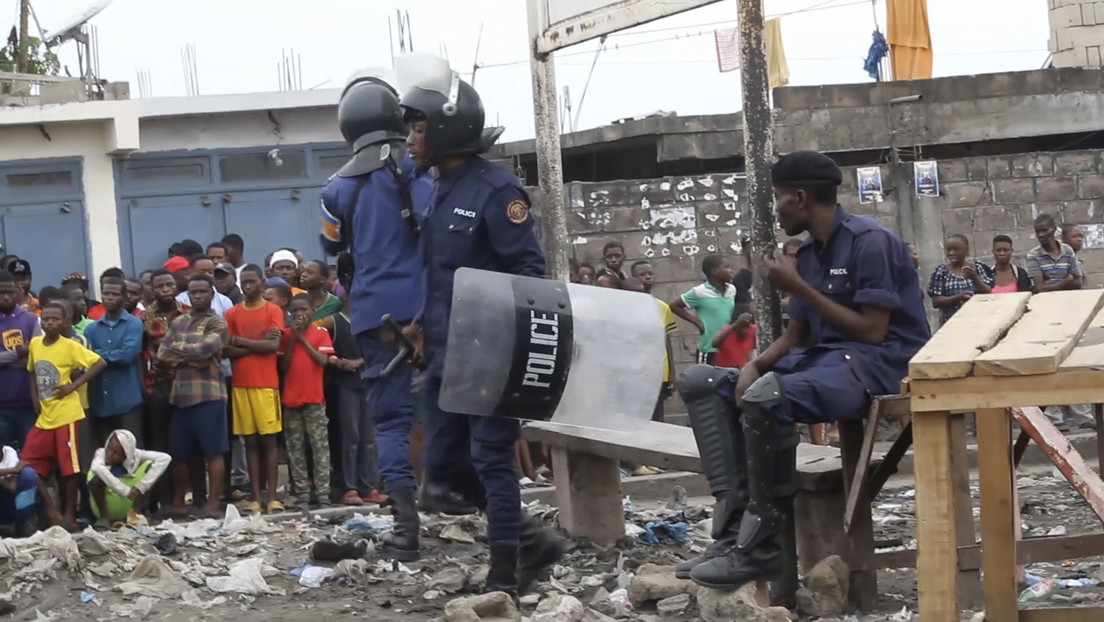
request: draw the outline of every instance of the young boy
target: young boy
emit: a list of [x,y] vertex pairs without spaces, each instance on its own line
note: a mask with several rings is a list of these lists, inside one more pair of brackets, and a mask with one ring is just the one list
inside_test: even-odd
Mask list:
[[[46,504],[46,518],[50,525],[61,524],[68,530],[76,529],[75,519],[80,463],[77,423],[86,417],[76,391],[102,372],[108,366],[99,356],[76,341],[63,337],[70,320],[63,305],[55,300],[42,310],[43,336],[33,338],[29,346],[27,368],[34,377],[31,386],[33,406],[38,417],[25,442],[23,459],[31,465],[40,478],[38,484],[40,496]],[[46,486],[46,479],[55,468],[60,472],[64,486],[65,514],[60,512]],[[80,367],[87,370],[73,381],[72,372]]]
[[30,522],[37,509],[37,497],[38,477],[33,468],[25,461],[21,460],[17,452],[6,438],[0,438],[0,526],[15,525],[16,537],[27,538],[33,533]]
[[223,354],[232,360],[233,434],[246,437],[248,468],[252,491],[251,512],[262,513],[261,481],[267,482],[267,512],[283,512],[283,505],[276,499],[278,458],[277,436],[282,430],[281,403],[279,393],[278,354],[285,318],[280,308],[262,298],[263,271],[253,263],[241,269],[240,284],[245,300],[225,313],[230,337]]
[[616,276],[618,280],[623,282],[626,278],[622,270],[625,257],[624,248],[621,243],[612,240],[607,242],[603,249],[603,260],[604,266],[598,270],[595,276],[595,283],[602,275],[609,275]]
[[[659,309],[661,319],[664,325],[665,335],[665,352],[663,366],[663,376],[660,394],[653,412],[652,421],[662,422],[664,418],[664,403],[675,391],[674,381],[676,377],[673,360],[672,345],[672,335],[678,330],[672,313],[669,306],[664,302],[658,299],[654,299]],[[636,262],[629,271],[635,275],[625,281],[625,290],[650,294],[653,278],[652,267],[646,262]],[[641,277],[636,275],[644,275],[646,279]]]
[[[285,329],[280,358],[280,367],[286,378],[281,400],[284,408],[285,432],[289,464],[292,476],[300,490],[310,480],[310,506],[328,504],[330,500],[330,459],[323,379],[323,369],[336,360],[330,334],[322,327],[312,325],[313,305],[310,293],[295,295],[291,302],[292,326]],[[308,477],[306,449],[309,440],[313,461],[313,482]]]
[[129,430],[121,429],[111,433],[104,447],[97,449],[92,459],[87,481],[92,498],[92,510],[97,520],[94,527],[99,530],[109,529],[113,521],[126,521],[129,512],[144,513],[149,503],[148,493],[170,465],[171,457],[165,453],[138,449],[136,437]]
[[729,261],[721,255],[709,255],[702,261],[702,272],[706,278],[705,282],[689,290],[680,297],[670,302],[669,306],[674,314],[695,326],[701,333],[698,351],[698,363],[714,365],[716,349],[713,345],[714,336],[731,319],[735,305],[736,287],[732,284],[733,274]]
[[719,367],[742,368],[747,365],[751,354],[756,349],[756,327],[753,322],[753,316],[749,313],[734,309],[731,322],[722,327],[711,342],[716,350],[715,365]]
[[283,327],[291,327],[291,317],[289,311],[290,302],[293,295],[290,288],[280,279],[278,283],[265,282],[263,296],[265,301],[269,302],[277,306],[281,311],[284,317],[284,322]]

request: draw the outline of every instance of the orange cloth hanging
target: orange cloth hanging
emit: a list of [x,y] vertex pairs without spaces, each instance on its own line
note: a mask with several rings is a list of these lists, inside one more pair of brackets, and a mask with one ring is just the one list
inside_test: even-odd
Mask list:
[[890,57],[894,80],[928,79],[932,77],[933,57],[927,10],[927,0],[887,0],[887,41],[890,47]]
[[784,49],[779,17],[765,22],[764,39],[768,71],[769,88],[772,90],[777,87],[789,84],[790,73]]

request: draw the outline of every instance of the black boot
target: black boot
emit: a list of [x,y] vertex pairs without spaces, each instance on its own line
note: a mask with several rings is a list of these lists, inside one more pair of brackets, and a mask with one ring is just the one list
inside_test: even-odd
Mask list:
[[715,541],[702,555],[676,565],[675,575],[681,579],[689,579],[691,571],[697,566],[724,554],[728,549],[734,546],[742,517],[748,505],[747,472],[744,435],[734,404],[725,400],[720,393],[731,395],[738,377],[738,370],[699,365],[685,370],[680,385],[680,394],[686,406],[705,473],[716,502],[714,507],[712,536]]
[[515,599],[518,595],[518,581],[517,577],[519,548],[513,545],[492,544],[490,548],[490,566],[483,592],[505,592]]
[[749,480],[750,503],[742,518],[735,546],[726,553],[694,568],[691,572],[691,579],[707,588],[736,589],[751,581],[773,579],[780,575],[784,566],[782,532],[786,525],[785,504],[778,500],[794,496],[796,480],[796,447],[799,440],[795,427],[778,420],[782,392],[777,377],[768,372],[745,393],[743,417]]
[[468,502],[463,496],[444,485],[426,481],[421,489],[418,501],[422,511],[430,513],[438,513],[455,516],[475,514],[478,510],[475,506]]
[[530,517],[522,521],[519,527],[519,535],[520,543],[518,553],[519,560],[517,576],[517,582],[518,594],[525,594],[533,582],[542,578],[541,575],[562,558],[566,548],[564,539],[555,534],[551,529],[545,527],[538,519]]
[[379,551],[381,557],[394,559],[404,562],[412,562],[420,559],[419,548],[419,537],[420,521],[413,488],[403,488],[389,492],[390,507],[394,522],[392,529],[381,536]]

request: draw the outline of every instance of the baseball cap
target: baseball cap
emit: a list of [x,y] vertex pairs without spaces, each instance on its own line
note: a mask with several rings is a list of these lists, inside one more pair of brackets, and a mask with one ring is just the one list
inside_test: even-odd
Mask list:
[[176,272],[187,268],[191,265],[187,258],[180,256],[176,256],[168,259],[163,265],[163,267],[171,272]]
[[31,267],[28,261],[24,259],[15,259],[8,267],[9,272],[14,275],[27,276],[31,276]]
[[233,265],[228,262],[223,262],[216,265],[214,269],[215,272],[223,272],[229,274],[236,274],[236,271]]

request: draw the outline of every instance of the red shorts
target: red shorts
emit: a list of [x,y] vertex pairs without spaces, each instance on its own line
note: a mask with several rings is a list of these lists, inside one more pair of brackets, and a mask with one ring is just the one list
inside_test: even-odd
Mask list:
[[81,472],[79,457],[77,423],[71,423],[49,431],[34,425],[29,432],[20,457],[29,464],[41,478],[48,477],[53,469],[57,467],[62,477],[67,477]]

